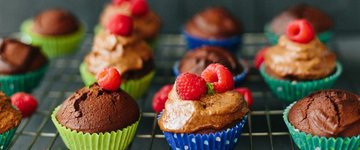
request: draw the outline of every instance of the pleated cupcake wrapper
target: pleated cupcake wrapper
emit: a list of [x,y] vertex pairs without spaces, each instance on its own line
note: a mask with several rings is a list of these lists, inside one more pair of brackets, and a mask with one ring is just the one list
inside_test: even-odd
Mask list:
[[17,127],[15,127],[1,134],[0,135],[0,150],[6,150],[11,142],[13,137],[14,136],[17,129]]
[[294,81],[277,79],[268,75],[265,70],[265,66],[264,63],[261,65],[260,72],[265,81],[268,85],[272,92],[281,100],[290,101],[294,101],[298,100],[311,93],[318,90],[327,89],[331,88],[342,73],[342,66],[338,61],[336,64],[336,72],[331,75],[325,78],[311,81]]
[[24,35],[29,37],[30,40],[31,38],[31,43],[34,45],[40,46],[44,54],[45,54],[50,58],[52,58],[65,55],[70,54],[76,51],[79,47],[85,35],[85,28],[82,24],[77,32],[73,33],[69,35],[55,36],[44,36],[34,33],[31,28],[33,23],[32,20],[26,20],[21,26],[21,31]]
[[[268,40],[271,45],[275,45],[279,42],[278,41],[279,36],[272,31],[269,25],[265,25],[264,29],[265,33],[265,37],[266,36]],[[333,34],[333,32],[331,31],[327,31],[317,34],[318,39],[323,43],[327,43],[332,38]]]
[[297,129],[289,122],[288,118],[288,114],[291,108],[296,102],[295,102],[291,104],[284,110],[283,114],[283,118],[286,125],[289,130],[289,132],[297,146],[302,150],[360,150],[360,135],[356,136],[343,138],[339,137],[335,138],[331,138],[321,137],[309,134],[302,132]]
[[174,150],[186,150],[188,149],[193,150],[191,149],[200,150],[230,150],[234,149],[235,146],[241,135],[242,131],[247,119],[247,116],[245,116],[242,121],[237,124],[231,128],[221,131],[215,133],[205,134],[185,134],[179,133],[163,132],[168,143],[170,147]]
[[[240,64],[241,64],[244,70],[239,74],[235,76],[233,76],[234,82],[235,82],[235,86],[239,86],[245,79],[249,72],[249,67],[247,63],[245,61],[241,60],[240,59]],[[179,62],[175,62],[175,63],[172,69],[173,69],[173,72],[176,77],[180,75],[181,74],[179,70]]]
[[89,149],[96,150],[124,150],[130,144],[133,139],[137,129],[137,127],[141,117],[139,117],[139,120],[131,125],[123,129],[115,131],[102,133],[91,133],[93,134],[88,133],[78,132],[67,128],[62,125],[58,122],[56,118],[56,114],[60,107],[59,105],[53,112],[51,118],[61,137],[68,149],[75,150],[85,150]]
[[224,48],[230,51],[231,52],[235,53],[238,49],[240,45],[242,40],[240,34],[239,36],[235,36],[224,39],[203,39],[192,36],[185,31],[183,29],[183,32],[182,32],[184,40],[186,41],[187,47],[188,50],[192,50],[199,47],[204,46],[215,46]]
[[[152,71],[143,77],[139,79],[133,80],[128,80],[124,82],[122,82],[121,86],[121,90],[122,89],[125,91],[135,99],[139,99],[147,90],[155,74],[155,71]],[[86,65],[83,62],[80,66],[80,73],[84,83],[86,86],[90,86],[92,84],[96,82],[96,80],[95,76],[90,73],[87,69]]]
[[6,95],[10,96],[15,93],[18,92],[30,92],[39,85],[39,84],[43,78],[48,68],[48,65],[44,65],[44,66],[38,69],[27,73],[14,75],[0,75],[0,88]]

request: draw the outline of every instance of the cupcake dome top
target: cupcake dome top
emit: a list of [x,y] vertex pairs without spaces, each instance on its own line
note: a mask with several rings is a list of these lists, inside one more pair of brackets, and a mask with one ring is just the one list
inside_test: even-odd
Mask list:
[[1,134],[13,128],[18,126],[20,124],[22,116],[20,112],[13,107],[12,106],[10,100],[4,93],[0,92],[0,134]]

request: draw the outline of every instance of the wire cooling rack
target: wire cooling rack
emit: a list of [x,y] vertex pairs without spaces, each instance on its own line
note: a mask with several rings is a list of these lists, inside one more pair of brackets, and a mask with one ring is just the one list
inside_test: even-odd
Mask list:
[[[78,53],[71,56],[56,59],[52,61],[46,76],[41,84],[32,94],[39,99],[39,106],[36,113],[29,118],[23,119],[11,144],[9,149],[66,149],[66,147],[61,139],[50,118],[53,109],[60,104],[71,94],[78,89],[84,86],[79,73],[79,65],[82,61],[85,54],[90,51],[93,35],[88,34]],[[258,71],[252,68],[247,79],[241,86],[248,87],[253,91],[254,103],[252,110],[247,123],[235,149],[259,149],[263,150],[270,149],[297,149],[288,133],[285,125],[282,119],[282,110],[289,104],[276,99],[265,84]],[[157,48],[155,50],[156,75],[147,94],[142,97],[138,102],[143,112],[136,136],[128,149],[140,150],[147,149],[170,149],[162,133],[159,129],[155,118],[156,114],[151,110],[151,103],[154,93],[165,84],[173,83],[175,78],[172,73],[172,67],[176,60],[180,59],[186,51],[184,43],[180,35],[162,35],[158,40]],[[243,44],[236,56],[243,59],[251,66],[253,61],[254,56],[258,50],[267,45],[267,41],[262,34],[245,34]],[[356,89],[356,82],[350,82],[360,80],[346,72],[346,68],[336,87],[349,90]],[[336,44],[331,44],[330,47],[336,50]]]

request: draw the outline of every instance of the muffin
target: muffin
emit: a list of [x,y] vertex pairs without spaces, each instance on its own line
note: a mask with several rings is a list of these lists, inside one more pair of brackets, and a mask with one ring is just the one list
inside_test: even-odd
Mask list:
[[[161,26],[161,22],[160,18],[154,11],[150,10],[146,0],[141,0],[123,1],[113,0],[113,2],[109,4],[106,5],[103,11],[100,16],[99,20],[100,24],[96,27],[95,32],[99,32],[99,31],[104,29],[107,25],[114,15],[119,14],[128,15],[126,16],[131,16],[134,22],[134,31],[137,35],[147,41],[152,47],[154,43]],[[143,7],[139,10],[134,10],[140,5]]]
[[219,7],[210,7],[198,13],[187,22],[183,30],[183,34],[188,47],[188,49],[194,49],[201,46],[205,45],[222,47],[233,52],[237,50],[239,45],[241,41],[241,35],[242,29],[240,24],[238,20],[233,16],[225,8]]
[[[109,67],[116,67],[120,73],[123,80],[123,84],[121,84],[121,88],[131,95],[133,98],[138,99],[144,94],[148,87],[155,73],[154,68],[153,54],[152,50],[146,42],[131,31],[128,35],[113,34],[109,29],[100,32],[95,36],[93,45],[90,53],[86,55],[80,67],[80,72],[83,79],[84,83],[88,86],[95,82],[95,77],[98,72],[104,68]],[[129,18],[130,17],[118,14],[121,16]],[[121,21],[116,23],[122,23],[122,19]]]
[[[165,137],[172,149],[233,149],[240,135],[247,118],[247,114],[249,109],[241,94],[233,89],[234,84],[233,80],[226,80],[228,79],[232,79],[231,72],[225,67],[219,64],[212,64],[204,70],[201,77],[191,73],[184,73],[178,76],[165,104],[165,108],[158,118],[158,125],[163,132]],[[222,80],[218,82],[211,82],[210,76],[214,77],[214,75]]]
[[33,19],[27,20],[22,24],[21,29],[22,33],[30,38],[33,45],[41,46],[43,52],[50,58],[61,56],[72,53],[78,48],[85,34],[85,30],[84,27],[72,13],[64,9],[58,8],[53,8],[51,9],[45,10],[36,15]]
[[303,150],[325,149],[342,150],[351,150],[360,148],[360,96],[353,93],[341,90],[324,90],[322,91],[318,91],[309,95],[287,107],[284,113],[284,120],[290,132],[290,133],[298,147]]
[[201,76],[201,72],[210,64],[215,63],[219,63],[223,65],[228,68],[231,72],[233,76],[236,83],[239,83],[244,80],[246,76],[248,73],[248,68],[247,64],[243,61],[239,61],[235,56],[228,51],[224,49],[219,47],[209,46],[203,46],[190,51],[188,51],[185,55],[180,61],[176,63],[173,69],[176,76],[177,76],[182,73],[188,72],[193,73]]
[[0,145],[1,149],[7,149],[8,146],[11,142],[16,130],[20,123],[22,118],[21,113],[13,107],[12,107],[10,99],[4,94],[5,93],[0,92],[0,123],[1,121],[0,130]]
[[288,8],[273,18],[269,24],[265,26],[265,34],[270,42],[272,44],[276,44],[278,42],[278,38],[282,35],[283,35],[286,28],[289,23],[295,20],[300,19],[305,19],[309,21],[312,25],[313,26],[317,36],[320,40],[321,42],[325,42],[329,41],[332,35],[331,29],[334,27],[334,23],[332,19],[324,12],[315,7],[305,4],[299,4]]
[[46,57],[42,53],[38,47],[34,46],[28,45],[17,40],[9,38],[0,39],[0,84],[1,84],[0,88],[5,94],[10,95],[19,91],[30,92],[39,84],[45,74],[47,70],[48,65],[48,61]]
[[[277,45],[268,48],[264,57],[264,62],[261,66],[260,71],[261,75],[264,77],[265,81],[276,96],[283,100],[292,101],[297,100],[317,90],[330,88],[338,78],[342,72],[342,68],[339,62],[336,61],[336,57],[334,53],[330,51],[327,47],[316,38],[312,32],[312,28],[309,22],[305,20],[297,20],[289,24],[289,26],[293,26],[287,29],[292,30],[293,27],[299,29],[299,34],[308,33],[304,39],[297,39],[301,35],[283,35],[281,36]],[[301,41],[306,40],[308,41]]]
[[52,114],[52,120],[60,134],[64,142],[69,149],[125,149],[131,142],[135,134],[140,118],[140,111],[138,106],[132,97],[122,90],[118,88],[117,90],[113,91],[104,90],[96,83],[87,88],[87,86],[77,91],[64,101],[62,105],[57,107]]

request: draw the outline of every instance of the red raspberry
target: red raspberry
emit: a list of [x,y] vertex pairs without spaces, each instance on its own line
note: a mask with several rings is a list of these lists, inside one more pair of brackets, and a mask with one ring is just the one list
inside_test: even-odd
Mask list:
[[113,67],[111,68],[105,68],[97,74],[97,78],[99,86],[103,89],[105,90],[112,91],[117,91],[115,90],[119,89],[121,82],[121,76],[117,70],[117,69]]
[[167,102],[169,92],[171,91],[173,86],[172,84],[169,84],[164,86],[157,92],[156,92],[153,98],[152,105],[153,110],[157,113],[161,112],[164,109],[165,105],[166,100]]
[[267,47],[264,48],[257,52],[257,53],[254,60],[254,65],[256,69],[260,69],[260,67],[264,60],[264,56],[267,49]]
[[207,88],[206,83],[204,79],[194,74],[188,73],[182,73],[176,80],[176,90],[181,99],[186,100],[199,100],[204,93],[205,95]]
[[133,0],[131,4],[131,11],[132,15],[137,16],[142,16],[146,14],[149,10],[148,4],[147,4],[146,0]]
[[307,43],[311,41],[315,36],[315,34],[314,30],[312,26],[307,20],[303,19],[299,19],[289,23],[287,27],[286,34],[289,39],[295,42],[302,43]]
[[112,0],[112,3],[115,5],[119,5],[124,2],[129,1],[131,0]]
[[201,75],[205,80],[205,81],[210,83],[213,87],[215,92],[216,92],[220,93],[225,92],[234,88],[234,82],[232,74],[227,68],[220,64],[216,63],[215,64],[211,64],[203,71]]
[[114,16],[113,17],[109,22],[108,21],[107,28],[112,34],[126,36],[130,35],[133,29],[133,22],[131,17],[120,14],[118,14]]
[[37,108],[38,104],[37,100],[31,95],[23,92],[17,92],[19,93],[15,93],[12,97],[11,95],[11,101],[12,105],[19,109],[19,110],[22,114],[23,118],[28,117],[35,112],[36,108]]
[[252,92],[247,88],[236,88],[235,90],[243,95],[243,96],[249,107],[252,106],[253,102]]

